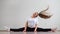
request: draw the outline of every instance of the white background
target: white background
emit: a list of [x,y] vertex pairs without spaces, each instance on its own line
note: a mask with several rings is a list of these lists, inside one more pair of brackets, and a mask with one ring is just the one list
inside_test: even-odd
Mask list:
[[59,28],[60,24],[60,3],[59,5],[60,1],[60,0],[0,0],[0,29],[3,29],[4,25],[5,26],[12,28],[19,28],[24,26],[25,22],[26,22],[28,17],[30,17],[33,13],[37,11],[40,12],[44,9],[46,9],[49,4],[49,10],[47,11],[49,11],[54,14],[53,15],[50,19],[43,19],[39,17],[37,18],[39,18],[39,22],[38,26],[44,28],[52,28],[57,27],[59,31],[60,27]]

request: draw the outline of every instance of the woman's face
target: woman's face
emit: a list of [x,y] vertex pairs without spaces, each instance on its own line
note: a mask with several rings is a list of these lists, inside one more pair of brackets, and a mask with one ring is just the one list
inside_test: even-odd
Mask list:
[[38,16],[38,12],[34,12],[36,13],[33,13],[33,17],[37,17]]

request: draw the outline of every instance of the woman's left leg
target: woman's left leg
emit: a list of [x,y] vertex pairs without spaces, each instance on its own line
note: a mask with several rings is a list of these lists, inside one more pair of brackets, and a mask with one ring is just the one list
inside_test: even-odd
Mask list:
[[47,32],[52,30],[50,28],[48,29],[39,28],[38,26],[37,31],[40,32],[40,31]]

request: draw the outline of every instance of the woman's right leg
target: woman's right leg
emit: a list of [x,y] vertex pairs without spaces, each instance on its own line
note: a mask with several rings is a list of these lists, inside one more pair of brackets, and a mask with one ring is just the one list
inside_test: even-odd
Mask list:
[[21,28],[16,29],[12,29],[11,27],[10,31],[18,32],[19,31],[23,31],[24,29],[24,27]]

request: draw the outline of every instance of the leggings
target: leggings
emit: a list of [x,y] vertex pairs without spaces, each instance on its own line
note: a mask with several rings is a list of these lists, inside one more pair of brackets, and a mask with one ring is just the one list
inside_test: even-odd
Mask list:
[[[52,30],[50,29],[45,29],[37,27],[37,32],[44,31],[42,32],[47,32]],[[19,32],[20,31],[21,33],[24,29],[24,27],[17,29],[12,29],[11,27],[10,31]],[[33,28],[27,27],[26,31],[29,32],[33,32],[35,28]]]

